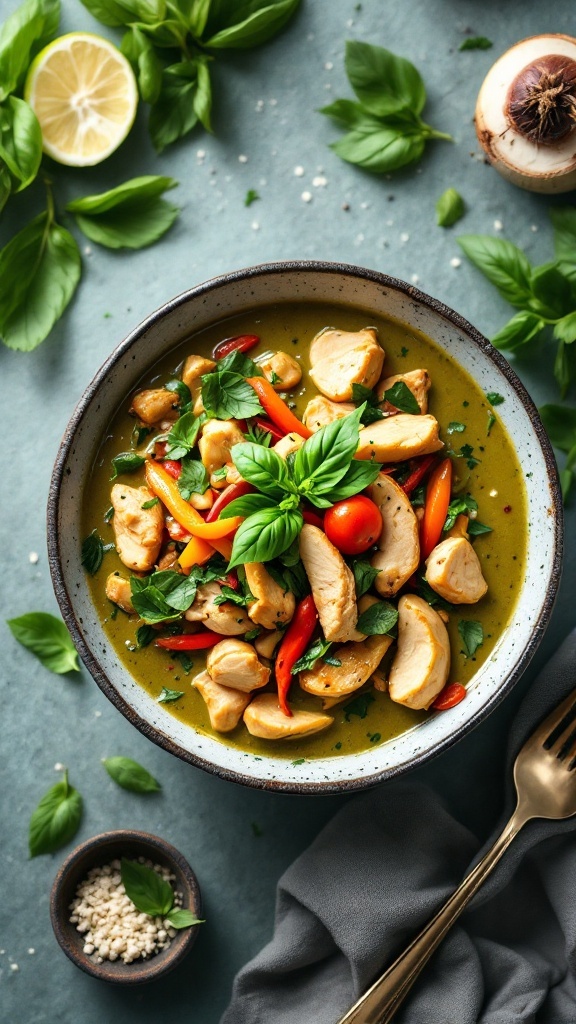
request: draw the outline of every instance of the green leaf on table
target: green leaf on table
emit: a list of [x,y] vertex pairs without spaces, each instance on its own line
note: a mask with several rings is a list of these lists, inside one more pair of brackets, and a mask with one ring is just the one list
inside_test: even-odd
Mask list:
[[0,107],[0,158],[14,183],[11,187],[12,191],[19,192],[28,187],[37,176],[42,156],[42,135],[39,123],[30,106],[22,100],[10,95]]
[[562,405],[548,404],[539,408],[539,413],[547,433],[553,446],[566,453],[573,453],[576,461],[576,408]]
[[[264,494],[278,501],[295,492],[295,487],[291,482],[286,461],[275,452],[263,446],[249,442],[245,442],[234,445],[231,450],[232,461],[244,480],[251,484]],[[245,498],[252,499],[254,495],[246,495]],[[236,499],[235,503],[242,499]]]
[[[325,658],[333,644],[329,641],[322,638],[317,638],[304,653],[293,665],[290,674],[295,675],[302,671],[312,670],[319,659],[325,660]],[[339,668],[342,662],[334,658],[329,663]]]
[[178,700],[184,696],[184,692],[168,688],[163,686],[159,697],[155,699],[157,703],[171,703]]
[[266,562],[280,555],[289,548],[300,533],[303,523],[302,514],[296,509],[283,509],[277,507],[265,509],[250,516],[240,526],[235,535],[229,569],[250,562]]
[[12,181],[9,173],[6,167],[0,161],[0,214],[1,214],[12,191]]
[[396,408],[405,413],[417,415],[421,412],[419,405],[415,396],[411,390],[404,381],[396,381],[392,386],[383,393],[383,400],[388,402]]
[[130,579],[132,603],[136,611],[146,623],[151,624],[173,620],[180,617],[179,613],[188,610],[196,597],[197,581],[192,574],[186,576],[173,570],[160,570],[144,578],[133,576]]
[[507,240],[486,235],[461,235],[457,240],[464,253],[498,290],[502,297],[513,305],[520,308],[526,305],[532,297],[532,293],[530,281],[532,269],[524,253],[516,246]]
[[205,923],[204,919],[199,919],[189,909],[173,907],[166,915],[166,918],[172,927],[178,930],[198,924]]
[[380,117],[393,115],[408,109],[419,115],[423,109],[426,101],[426,92],[422,78],[412,63],[381,47],[358,41],[346,41],[345,67],[349,81],[363,108]]
[[341,127],[348,129],[353,129],[371,126],[375,128],[381,127],[382,122],[369,113],[362,105],[352,100],[346,99],[338,99],[332,103],[319,109],[319,112],[329,117],[333,120]]
[[354,576],[357,600],[370,590],[376,578],[379,574],[380,570],[373,567],[368,561],[361,559],[355,559],[351,565]]
[[161,176],[143,176],[129,180],[111,190],[72,201],[67,206],[67,210],[74,214],[79,228],[91,240],[108,248],[117,249],[122,248],[139,249],[154,243],[168,231],[178,216],[180,210],[160,197],[166,191],[173,188],[178,184],[174,179]]
[[436,222],[438,226],[449,227],[453,225],[463,217],[465,213],[465,207],[463,197],[453,188],[448,188],[440,197],[436,203]]
[[394,632],[398,619],[398,610],[391,603],[384,601],[378,601],[365,610],[358,618],[357,625],[357,630],[369,636],[374,635],[395,635]]
[[553,331],[554,337],[565,344],[572,344],[576,339],[576,312],[573,312],[561,318],[554,326]]
[[27,649],[31,651],[48,670],[57,674],[63,674],[73,671],[79,671],[78,656],[68,629],[60,618],[44,612],[30,612],[16,618],[7,620],[7,624],[16,640]]
[[376,173],[386,173],[396,170],[420,159],[424,152],[425,140],[418,130],[400,125],[385,124],[378,122],[367,123],[350,132],[341,139],[330,145],[334,152],[345,161]]
[[486,37],[480,36],[475,37],[469,37],[463,41],[459,47],[459,51],[480,50],[484,50],[492,48],[493,44],[491,40]]
[[103,764],[110,777],[122,788],[132,792],[145,793],[157,792],[161,790],[160,784],[148,771],[137,762],[124,756],[113,756],[103,760]]
[[70,233],[55,223],[48,213],[42,213],[11,239],[0,252],[0,336],[9,348],[25,351],[33,350],[44,340],[71,300],[80,278],[81,262],[78,246]]
[[458,623],[458,631],[464,646],[464,652],[467,657],[472,657],[478,648],[484,641],[484,634],[481,622],[473,620],[460,620]]
[[343,709],[345,721],[349,722],[352,716],[356,716],[362,719],[366,718],[370,704],[376,700],[370,692],[362,692],[352,700],[345,704]]
[[549,212],[554,231],[554,246],[556,258],[562,261],[564,260],[576,265],[576,207],[550,207]]
[[152,141],[158,152],[162,152],[167,146],[187,134],[200,121],[206,130],[211,131],[211,86],[208,65],[209,58],[202,56],[192,60],[168,66],[163,72],[160,92],[150,111],[149,128]]
[[155,103],[161,92],[163,66],[156,52],[150,39],[136,24],[132,24],[122,40],[121,51],[127,58],[132,66],[137,78],[141,98],[147,103],[151,104]]
[[491,338],[492,345],[501,350],[514,351],[521,347],[538,335],[544,329],[545,323],[538,315],[527,310],[521,310],[513,316],[507,324]]
[[166,436],[166,456],[173,460],[184,459],[192,450],[195,447],[202,422],[200,418],[194,416],[193,412],[186,412],[175,422]]
[[174,901],[174,892],[171,885],[157,871],[138,862],[122,858],[121,865],[121,879],[128,897],[133,903],[138,911],[153,916],[165,917],[172,908]]
[[249,189],[246,194],[244,201],[244,206],[249,207],[256,201],[261,199],[259,195],[254,189]]
[[266,42],[280,31],[287,23],[299,6],[300,0],[212,0],[205,30],[204,46],[214,49],[242,49],[256,47]]
[[0,102],[17,89],[21,83],[33,56],[43,48],[57,32],[60,14],[60,0],[26,0],[16,10],[5,19],[0,29]]
[[69,784],[67,771],[65,771],[63,780],[52,787],[44,794],[31,817],[29,825],[29,851],[32,858],[39,855],[53,853],[73,838],[79,827],[82,815],[82,798],[76,789]]
[[202,377],[202,399],[207,415],[219,419],[244,419],[265,414],[254,390],[241,374],[225,370],[213,372]]
[[130,25],[135,22],[140,22],[151,24],[162,21],[165,17],[166,11],[166,0],[81,0],[86,9],[99,21],[103,24],[112,27],[117,27]]
[[109,480],[115,480],[119,475],[126,474],[130,474],[141,468],[146,462],[145,458],[132,451],[122,452],[112,458],[111,462],[112,466],[112,474]]
[[177,486],[180,493],[183,498],[188,502],[193,492],[203,495],[209,486],[209,479],[208,474],[203,464],[200,460],[186,458],[182,460],[181,469],[181,473],[177,481]]
[[90,575],[94,575],[99,569],[102,563],[104,552],[104,544],[95,528],[84,540],[81,547],[81,564]]

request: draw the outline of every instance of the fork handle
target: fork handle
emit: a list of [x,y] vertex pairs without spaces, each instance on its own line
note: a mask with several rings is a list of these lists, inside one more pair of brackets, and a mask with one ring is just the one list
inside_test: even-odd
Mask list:
[[337,1024],[389,1024],[423,968],[447,933],[498,862],[528,818],[518,813],[518,807],[502,832],[488,851],[466,877],[452,895],[398,958],[372,985],[367,991],[340,1020]]

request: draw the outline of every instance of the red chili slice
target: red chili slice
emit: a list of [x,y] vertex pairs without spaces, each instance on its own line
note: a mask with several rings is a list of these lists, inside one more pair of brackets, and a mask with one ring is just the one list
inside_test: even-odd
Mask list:
[[255,488],[247,482],[242,481],[236,484],[229,485],[226,489],[221,492],[206,516],[206,522],[213,522],[218,518],[222,510],[235,499],[249,493],[253,493]]
[[453,683],[447,685],[440,693],[431,706],[432,709],[441,711],[451,709],[462,701],[466,695],[466,689],[461,683]]
[[181,462],[178,460],[171,460],[167,459],[169,460],[164,460],[162,464],[167,473],[175,479],[177,479],[180,477],[182,469]]
[[181,635],[156,639],[156,645],[164,649],[175,651],[205,649],[213,646],[223,639],[222,635],[209,631],[204,631],[198,633]]
[[252,349],[258,344],[260,340],[259,336],[253,335],[241,335],[225,339],[216,344],[213,350],[213,359],[218,360],[235,351],[246,352]]

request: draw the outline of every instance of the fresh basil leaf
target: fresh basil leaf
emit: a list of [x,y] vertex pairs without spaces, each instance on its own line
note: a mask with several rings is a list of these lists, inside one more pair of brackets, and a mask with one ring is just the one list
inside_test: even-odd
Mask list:
[[57,674],[63,674],[73,671],[79,671],[78,656],[69,632],[62,620],[48,613],[40,612],[30,612],[16,618],[7,620],[7,624],[16,640],[27,649],[31,651],[48,670]]
[[322,638],[318,638],[304,653],[294,664],[291,670],[291,674],[295,675],[302,671],[312,670],[318,660],[326,655],[332,646],[332,642],[326,640]]
[[132,792],[145,793],[157,792],[161,790],[161,786],[151,774],[137,762],[129,758],[121,756],[115,756],[104,759],[102,763],[110,777],[122,788]]
[[456,454],[457,456],[465,459],[469,469],[472,469],[482,461],[478,459],[473,455],[474,450],[473,446],[467,444],[462,446]]
[[57,32],[60,14],[60,0],[26,0],[5,20],[0,28],[0,102],[17,89],[21,82],[33,56],[42,49]]
[[533,338],[542,331],[545,325],[543,320],[535,314],[527,310],[521,310],[513,316],[509,322],[491,339],[493,345],[501,350],[515,351]]
[[121,865],[121,879],[128,897],[139,911],[148,915],[165,917],[172,908],[174,900],[174,892],[170,884],[156,871],[138,862],[122,858]]
[[362,719],[366,718],[370,704],[376,700],[370,692],[364,692],[359,694],[351,701],[344,705],[343,711],[345,720],[349,722],[352,716],[356,716]]
[[[189,388],[181,379],[175,379],[170,381],[164,386],[166,390],[173,392],[179,396],[181,409],[186,406],[190,406],[192,402],[192,396]],[[189,411],[189,409],[184,409],[184,411]]]
[[278,33],[286,24],[299,6],[300,0],[236,0],[232,3],[228,0],[212,0],[206,30],[207,39],[203,40],[203,45],[213,49],[245,49],[261,45]]
[[477,511],[478,505],[476,501],[470,494],[452,499],[449,504],[446,519],[443,527],[443,531],[448,531],[453,527],[458,516],[462,514],[468,515],[472,511]]
[[487,37],[479,36],[477,37],[469,37],[463,41],[459,47],[459,51],[480,50],[485,50],[490,48],[494,45]]
[[296,509],[271,508],[263,510],[247,518],[240,526],[235,535],[229,568],[249,562],[266,562],[283,553],[293,542],[300,532],[303,524],[302,514]]
[[481,622],[473,620],[460,620],[458,623],[458,631],[464,646],[464,652],[467,657],[472,657],[475,653],[479,646],[483,645],[484,637],[483,628]]
[[265,509],[276,507],[277,503],[275,499],[263,494],[249,494],[238,498],[231,502],[223,509],[218,518],[225,519],[237,516],[242,516],[247,517]]
[[420,577],[418,584],[418,590],[420,595],[430,606],[450,613],[454,610],[454,606],[443,599],[431,588],[425,577]]
[[19,192],[28,187],[37,176],[42,156],[42,135],[39,123],[30,106],[22,100],[10,95],[0,107],[0,157],[14,181],[13,192]]
[[531,267],[524,253],[516,246],[507,240],[486,235],[461,235],[457,240],[464,253],[498,290],[501,295],[512,305],[521,308],[527,304],[532,296],[530,283]]
[[[359,493],[375,481],[382,467],[377,463],[353,459],[341,480],[331,488],[330,499],[331,504]],[[311,503],[318,504],[318,498],[310,493],[308,496]]]
[[166,12],[166,0],[80,0],[92,15],[103,24],[112,27],[117,27],[130,25],[135,22],[142,22],[152,24],[164,19]]
[[97,215],[117,210],[128,204],[133,203],[138,204],[147,199],[156,199],[166,191],[178,186],[178,182],[171,178],[163,176],[149,175],[131,179],[116,187],[105,192],[84,197],[71,201],[66,208],[70,213],[81,213],[89,215]]
[[383,399],[402,412],[417,415],[421,412],[419,405],[413,393],[404,381],[397,381],[393,386],[384,392]]
[[109,480],[115,480],[120,474],[130,474],[138,470],[145,464],[146,459],[132,451],[119,453],[111,460],[113,472]]
[[149,129],[153,144],[158,152],[162,152],[168,145],[179,139],[192,130],[199,120],[207,130],[211,130],[210,118],[211,102],[211,89],[206,57],[199,57],[193,60],[172,65],[164,69],[160,91],[157,99],[151,108],[149,120]]
[[352,400],[357,406],[362,405],[363,409],[360,421],[361,425],[368,425],[386,417],[380,406],[378,396],[370,389],[360,384],[352,383]]
[[137,78],[141,98],[147,103],[152,104],[156,102],[159,97],[162,84],[162,76],[163,66],[154,49],[152,42],[137,25],[133,23],[123,38],[121,45],[121,51],[127,58],[132,66]]
[[90,575],[94,575],[99,569],[102,563],[104,552],[104,544],[95,528],[87,538],[82,542],[81,555],[81,564]]
[[345,67],[350,84],[363,107],[378,116],[386,117],[408,109],[420,115],[426,101],[426,91],[421,76],[413,64],[383,48],[355,40],[346,42]]
[[155,497],[145,502],[141,506],[141,510],[147,510],[153,507],[159,503],[159,498]]
[[269,431],[255,424],[256,425],[249,425],[244,435],[247,441],[269,448],[273,440],[272,435]]
[[177,486],[180,493],[185,500],[189,501],[192,493],[204,494],[209,486],[209,478],[206,469],[201,461],[187,458],[182,460],[181,469],[181,474],[177,481]]
[[420,130],[416,128],[407,131],[395,126],[376,123],[376,125],[365,124],[351,131],[341,139],[330,145],[334,152],[345,161],[376,173],[387,173],[405,166],[420,159],[424,152],[425,140]]
[[576,445],[576,408],[552,404],[548,404],[539,408],[539,413],[547,433],[553,446],[566,453],[570,453]]
[[576,207],[564,207],[549,207],[549,213],[554,229],[554,242],[555,254],[558,260],[565,260],[576,264]]
[[9,173],[5,165],[0,160],[0,214],[1,214],[12,192],[12,181]]
[[136,638],[137,648],[141,649],[149,645],[155,638],[158,635],[156,630],[150,625],[142,625],[137,628],[136,633]]
[[244,201],[244,207],[250,207],[253,203],[261,198],[259,194],[253,189],[249,189],[246,194]]
[[202,422],[200,418],[195,417],[192,412],[186,412],[176,421],[169,432],[166,437],[166,455],[173,460],[184,459],[192,450],[195,447]]
[[[232,459],[242,478],[256,487],[266,495],[278,501],[285,498],[287,494],[293,492],[294,488],[290,480],[286,462],[275,452],[256,444],[245,442],[233,446],[231,450]],[[247,498],[253,497],[247,494]]]
[[459,433],[463,433],[466,429],[466,425],[458,421],[452,421],[448,423],[447,432],[448,434]]
[[78,830],[82,815],[82,798],[76,789],[69,784],[67,771],[65,771],[63,780],[52,787],[44,794],[31,817],[29,827],[29,851],[32,858],[39,855],[53,853],[72,839]]
[[132,603],[136,611],[145,622],[152,624],[164,621],[170,621],[179,617],[179,613],[187,610],[196,598],[197,582],[193,575],[185,576],[172,570],[160,570],[144,578],[134,576],[130,578]]
[[411,492],[410,499],[411,503],[414,508],[419,507],[424,507],[425,503],[425,489],[424,485],[420,485]]
[[348,99],[338,99],[331,104],[319,109],[319,112],[331,118],[340,126],[347,129],[354,129],[364,127],[378,129],[381,125],[380,121],[368,113],[366,109],[360,104]]
[[201,37],[205,29],[212,1],[213,0],[177,0],[176,6],[181,16],[183,16],[187,24],[192,35],[198,39]]
[[227,371],[210,373],[202,377],[202,399],[207,415],[214,418],[226,420],[231,418],[244,419],[263,414],[264,412],[254,390],[240,374]]
[[436,222],[438,226],[449,227],[453,225],[461,219],[465,213],[465,207],[463,197],[453,188],[448,188],[439,198],[436,203]]
[[563,274],[555,263],[548,263],[535,268],[532,273],[530,282],[532,292],[536,302],[533,306],[534,312],[544,315],[556,317],[563,316],[573,311],[574,307],[571,284],[567,277]]
[[166,914],[166,918],[172,927],[178,930],[203,923],[205,923],[205,919],[198,919],[190,910],[183,908],[178,908],[174,907]]
[[240,592],[235,590],[231,587],[224,584],[221,588],[221,592],[214,600],[214,605],[219,606],[227,602],[229,602],[239,607],[246,607],[253,599]]
[[172,703],[184,696],[184,692],[170,689],[166,687],[162,687],[161,694],[156,700],[157,703]]
[[392,635],[398,620],[398,612],[396,608],[388,602],[382,601],[378,601],[365,610],[358,618],[357,629],[361,632],[367,635]]
[[165,234],[179,215],[179,209],[159,197],[167,190],[173,188],[178,184],[174,179],[161,176],[145,176],[132,179],[106,192],[77,199],[67,204],[67,210],[74,214],[79,227],[92,241],[113,249],[126,248],[139,249],[154,243]]
[[81,264],[78,246],[70,233],[53,222],[46,212],[38,216],[14,237],[0,252],[0,336],[9,348],[25,351],[33,350],[44,340],[71,300],[80,278]]
[[554,337],[565,344],[572,344],[576,339],[576,312],[573,312],[561,318],[554,326],[553,331]]
[[503,396],[495,392],[486,392],[486,398],[494,408],[495,407],[503,403],[505,400]]
[[233,350],[217,361],[217,368],[218,372],[228,371],[245,377],[264,376],[258,365],[244,353],[238,350]]
[[467,531],[470,536],[477,536],[491,532],[493,532],[492,528],[482,523],[475,519],[471,519],[468,524]]
[[360,418],[364,409],[361,405],[355,412],[326,425],[317,431],[297,450],[293,465],[293,476],[301,494],[312,499],[319,497],[330,498],[331,492],[337,483],[342,480],[348,469],[358,446]]
[[352,569],[354,576],[357,600],[366,593],[367,593],[373,585],[380,571],[381,570],[373,568],[369,562],[361,559],[355,559],[352,565]]

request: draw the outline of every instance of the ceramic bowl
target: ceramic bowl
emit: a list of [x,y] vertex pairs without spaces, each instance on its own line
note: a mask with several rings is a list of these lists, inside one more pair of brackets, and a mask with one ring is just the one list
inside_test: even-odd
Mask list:
[[130,830],[118,830],[98,834],[75,848],[60,868],[52,886],[50,901],[51,921],[56,938],[66,955],[83,971],[99,979],[117,984],[130,985],[145,983],[160,977],[174,969],[188,953],[196,940],[200,925],[180,930],[167,948],[145,960],[139,959],[127,964],[120,960],[98,962],[95,955],[83,953],[84,937],[70,921],[70,905],[74,898],[78,884],[85,879],[90,869],[108,864],[115,859],[125,858],[134,860],[143,857],[168,868],[175,877],[174,887],[183,897],[182,905],[201,919],[201,898],[197,879],[184,857],[168,842],[152,834]]
[[[59,451],[51,484],[48,514],[49,557],[55,590],[64,617],[83,660],[99,686],[120,711],[149,738],[186,761],[218,775],[251,786],[289,792],[337,792],[360,789],[419,765],[451,744],[486,717],[510,690],[536,651],[551,612],[560,577],[562,524],[562,506],[553,454],[534,405],[514,371],[494,347],[457,313],[407,284],[374,271],[337,264],[312,262],[288,262],[260,266],[222,276],[185,292],[156,311],[119,345],[88,387],[72,416]],[[388,742],[358,754],[310,760],[304,767],[273,755],[262,759],[228,746],[178,721],[142,689],[116,658],[92,604],[80,562],[81,530],[81,498],[99,441],[117,408],[152,364],[193,333],[226,316],[243,313],[255,307],[282,301],[327,301],[393,317],[429,336],[475,379],[483,391],[497,391],[507,399],[497,410],[525,471],[529,520],[527,569],[512,618],[493,653],[476,673],[465,700],[449,713],[438,714]]]

